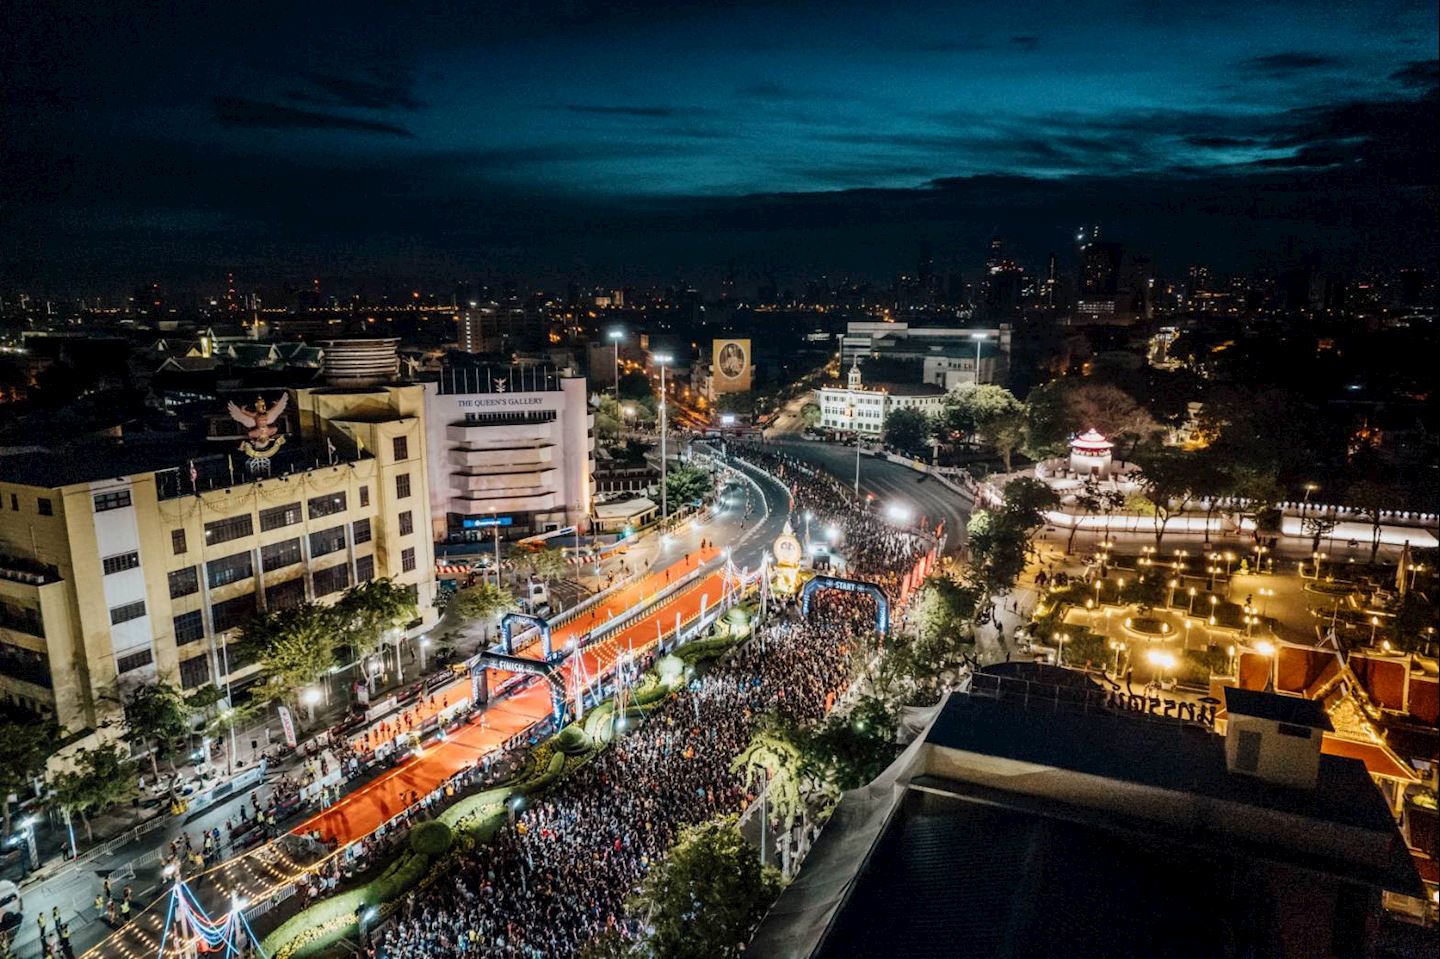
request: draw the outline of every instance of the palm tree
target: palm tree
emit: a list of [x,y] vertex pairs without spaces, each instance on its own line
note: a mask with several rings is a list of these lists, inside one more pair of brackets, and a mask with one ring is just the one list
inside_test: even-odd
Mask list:
[[767,784],[766,803],[770,812],[784,823],[787,832],[807,810],[802,788],[804,780],[802,771],[803,755],[795,737],[796,729],[779,717],[771,716],[762,720],[747,747],[731,763],[731,771],[745,770],[745,788],[749,789],[763,770]]

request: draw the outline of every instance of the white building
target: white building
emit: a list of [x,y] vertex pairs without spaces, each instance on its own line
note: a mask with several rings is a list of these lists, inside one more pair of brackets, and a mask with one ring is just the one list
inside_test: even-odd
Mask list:
[[868,321],[850,321],[841,340],[841,362],[850,363],[869,357],[924,361],[923,381],[950,389],[969,383],[1002,383],[1008,373],[1013,329],[1007,324],[986,328],[916,327],[904,322]]
[[863,386],[859,365],[852,365],[845,385],[827,385],[816,390],[817,403],[821,410],[821,427],[843,432],[856,432],[862,435],[876,437],[883,435],[887,415],[897,409],[916,409],[928,416],[937,413],[942,407],[947,390],[932,384],[876,384],[870,387]]
[[588,522],[592,507],[594,458],[593,417],[587,402],[587,379],[550,369],[505,367],[464,367],[444,369],[438,382],[424,383],[431,483],[431,518],[436,542],[482,539],[492,526],[500,526],[503,537],[514,538]]

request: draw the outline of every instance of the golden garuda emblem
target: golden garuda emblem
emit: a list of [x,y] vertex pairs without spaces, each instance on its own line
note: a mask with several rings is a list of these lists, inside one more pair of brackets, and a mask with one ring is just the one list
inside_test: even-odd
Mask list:
[[283,393],[273,405],[268,405],[263,397],[258,397],[253,408],[243,408],[232,401],[226,403],[229,415],[247,429],[246,438],[240,443],[240,450],[251,460],[267,460],[283,446],[285,439],[274,425],[279,419],[288,405],[288,394]]

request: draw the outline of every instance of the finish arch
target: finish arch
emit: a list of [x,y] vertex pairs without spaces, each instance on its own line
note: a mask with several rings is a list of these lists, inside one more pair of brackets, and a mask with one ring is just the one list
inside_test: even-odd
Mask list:
[[501,620],[501,626],[503,641],[503,649],[507,655],[514,655],[513,640],[513,629],[516,623],[523,623],[538,627],[541,633],[541,639],[544,658],[548,660],[552,654],[551,635],[550,627],[547,621],[539,617],[524,613],[512,612],[504,615]]

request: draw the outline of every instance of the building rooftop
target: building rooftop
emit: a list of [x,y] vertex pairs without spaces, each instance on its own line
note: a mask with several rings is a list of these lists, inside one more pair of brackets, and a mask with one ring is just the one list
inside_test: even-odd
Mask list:
[[1225,687],[1225,710],[1232,715],[1242,715],[1330,731],[1335,730],[1322,702],[1318,700],[1254,691],[1236,687]]
[[1041,707],[1028,709],[978,696],[953,696],[931,729],[927,742],[936,746],[1001,757],[1181,793],[1187,793],[1338,825],[1389,833],[1396,827],[1383,799],[1360,761],[1332,756],[1321,756],[1318,783],[1314,791],[1273,786],[1253,777],[1235,775],[1227,771],[1223,737],[1195,726],[1145,721],[1125,712],[1058,713]]
[[[939,385],[923,383],[905,383],[881,382],[879,383],[865,383],[860,387],[860,392],[882,392],[896,396],[944,396],[948,391]],[[845,383],[838,382],[828,382],[822,388],[832,390],[846,390],[850,387]]]
[[[156,473],[157,494],[161,500],[211,489],[219,489],[266,478],[249,473],[243,456],[233,444],[208,441],[180,433],[144,433],[117,440],[84,442],[49,448],[14,448],[10,451],[0,450],[0,482],[51,489],[147,473]],[[270,476],[281,476],[329,465],[330,451],[304,443],[298,435],[290,435],[286,444],[270,459]],[[347,448],[336,448],[335,463],[347,462],[363,458]],[[193,484],[189,474],[192,464],[197,474]]]
[[[1129,841],[1106,830],[929,792],[908,792],[814,955],[826,959],[905,956],[909,959],[957,959],[1000,956],[1079,959],[1120,956],[1204,957],[1226,955],[1230,932],[1252,943],[1262,930],[1234,927],[1233,918],[1253,913],[1241,900],[1250,895],[1242,868],[1177,845],[1153,840]],[[1256,954],[1273,955],[1277,951],[1263,948]]]

